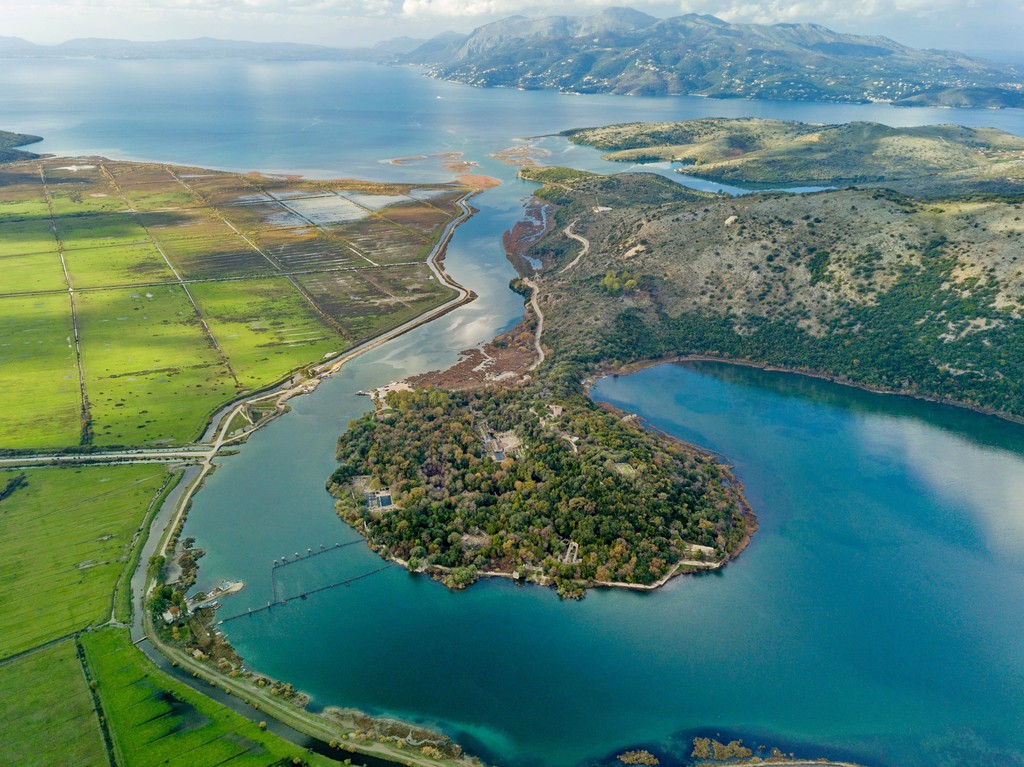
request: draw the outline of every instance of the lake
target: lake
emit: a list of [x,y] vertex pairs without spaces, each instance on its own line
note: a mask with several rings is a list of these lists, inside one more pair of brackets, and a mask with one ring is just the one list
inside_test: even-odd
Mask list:
[[[801,377],[719,364],[663,365],[596,385],[594,396],[640,414],[665,431],[728,455],[759,517],[760,530],[748,550],[720,573],[677,579],[655,594],[594,591],[581,602],[562,603],[551,590],[488,581],[460,594],[394,566],[357,582],[224,624],[248,664],[311,693],[315,706],[351,706],[437,725],[487,760],[505,765],[561,767],[604,761],[625,747],[642,744],[669,757],[683,756],[694,733],[732,735],[812,756],[844,756],[879,766],[1024,764],[1024,427],[966,411],[867,393]],[[329,63],[28,61],[4,61],[3,128],[47,136],[37,150],[185,163],[218,168],[418,181],[439,179],[438,163],[392,166],[388,158],[459,150],[505,184],[473,199],[480,212],[456,232],[445,268],[481,298],[363,356],[252,438],[239,454],[225,459],[196,499],[185,531],[209,554],[201,561],[200,586],[231,577],[248,584],[222,611],[243,613],[270,600],[272,560],[358,537],[335,517],[325,486],[337,434],[370,404],[354,392],[454,362],[460,350],[487,340],[519,319],[523,301],[506,287],[513,274],[501,250],[499,234],[517,219],[533,186],[515,179],[515,169],[487,156],[521,137],[620,121],[744,115],[826,122],[873,120],[899,125],[954,121],[1024,132],[1024,113],[674,98],[654,99],[477,89],[426,79],[413,69]],[[276,569],[278,592],[287,595],[377,570],[382,561],[360,544]],[[557,137],[539,139],[555,163],[594,170],[625,170]]]

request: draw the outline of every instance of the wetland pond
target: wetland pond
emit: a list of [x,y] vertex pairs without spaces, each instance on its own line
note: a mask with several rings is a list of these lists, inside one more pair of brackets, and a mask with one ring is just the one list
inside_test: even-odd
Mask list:
[[[593,396],[639,414],[664,431],[727,455],[759,516],[760,530],[743,556],[718,573],[676,579],[655,594],[593,591],[581,602],[561,602],[552,590],[486,581],[460,594],[393,566],[357,582],[223,625],[248,664],[310,693],[316,706],[352,706],[439,726],[489,762],[512,766],[563,767],[602,761],[632,745],[681,758],[693,734],[728,735],[806,755],[844,757],[873,765],[1024,765],[1024,427],[949,407],[878,395],[796,376],[712,363],[661,366],[597,382]],[[522,137],[621,121],[745,115],[824,122],[873,120],[900,125],[958,121],[1024,133],[1024,113],[674,98],[649,99],[476,89],[427,79],[414,70],[330,63],[6,61],[3,128],[46,135],[37,151],[177,162],[209,167],[416,181],[440,179],[440,164],[390,165],[388,158],[456,151],[505,183],[473,200],[480,212],[453,237],[445,268],[481,298],[356,360],[229,456],[197,496],[185,531],[204,549],[199,586],[241,578],[248,586],[222,609],[240,613],[270,600],[272,560],[358,538],[335,515],[325,486],[338,433],[370,404],[354,392],[454,362],[458,351],[487,340],[519,319],[523,301],[506,287],[513,274],[501,251],[500,234],[518,218],[532,186],[515,179],[515,168],[489,157]],[[286,596],[375,570],[382,562],[360,544],[276,569],[277,589]],[[552,153],[547,162],[603,171],[626,170],[556,136],[536,142]]]

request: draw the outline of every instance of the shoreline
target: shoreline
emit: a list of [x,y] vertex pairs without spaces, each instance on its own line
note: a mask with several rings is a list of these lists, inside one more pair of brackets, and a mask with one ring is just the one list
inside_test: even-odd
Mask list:
[[[768,372],[776,372],[813,378],[879,395],[904,397],[915,400],[953,407],[982,415],[991,416],[1013,423],[1024,425],[1024,417],[982,406],[972,405],[963,401],[907,391],[873,386],[856,382],[841,375],[810,369],[788,368],[754,360],[739,359],[703,354],[683,354],[654,359],[639,360],[614,367],[598,367],[591,375],[592,379],[610,376],[630,375],[661,364],[689,362],[712,362],[753,368]],[[585,386],[588,393],[593,380]]]

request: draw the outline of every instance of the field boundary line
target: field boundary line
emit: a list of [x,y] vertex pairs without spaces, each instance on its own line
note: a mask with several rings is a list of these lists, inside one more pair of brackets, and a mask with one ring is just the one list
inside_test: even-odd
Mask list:
[[91,411],[86,384],[81,347],[75,292],[67,269],[63,246],[57,227],[53,206],[52,197],[46,179],[44,166],[39,163],[38,168],[47,204],[50,220],[50,227],[54,237],[66,284],[69,297],[75,347],[75,352],[80,388],[80,426],[79,445],[92,444],[92,422]]
[[130,213],[137,223],[144,231],[150,243],[156,248],[183,290],[192,306],[205,334],[222,361],[234,381],[237,388],[243,388],[226,354],[214,336],[200,308],[189,290],[187,285],[160,245],[152,235],[149,229],[138,215],[138,211],[133,207],[125,195],[112,174],[105,165],[101,164],[100,168],[127,207]]
[[98,692],[93,685],[94,681],[86,658],[84,649],[80,641],[78,632],[73,637],[80,666],[93,701],[93,707],[106,751],[110,767],[118,767],[117,751],[106,719]]

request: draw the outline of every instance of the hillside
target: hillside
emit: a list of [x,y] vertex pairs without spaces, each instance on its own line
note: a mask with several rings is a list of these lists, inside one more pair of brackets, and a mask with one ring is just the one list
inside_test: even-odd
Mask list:
[[31,135],[0,131],[0,163],[5,163],[38,158],[37,154],[20,150],[16,148],[42,141],[42,137]]
[[429,42],[400,61],[427,66],[433,76],[481,86],[558,89],[565,92],[652,95],[696,94],[719,98],[749,98],[851,102],[883,101],[897,104],[1004,107],[1024,107],[1021,71],[953,52],[912,49],[885,37],[841,34],[815,24],[730,24],[712,16],[692,14],[662,20],[628,8],[612,8],[588,17],[554,16],[537,20],[516,16],[479,27],[468,35]]
[[995,129],[943,125],[897,128],[866,122],[826,125],[753,118],[711,118],[671,123],[625,124],[597,128],[565,131],[572,142],[609,150],[606,159],[636,163],[651,160],[683,162],[686,174],[743,186],[848,185],[880,185],[921,196],[938,196],[956,193],[1020,193],[1024,188],[1024,138]]
[[[524,168],[523,175],[549,184],[539,194],[559,206],[556,226],[530,253],[543,260],[539,304],[545,316],[545,340],[562,359],[609,368],[636,361],[694,354],[745,360],[823,374],[843,381],[951,401],[1018,416],[1024,413],[1024,210],[1020,198],[918,199],[881,189],[842,189],[806,195],[773,193],[649,204],[634,202],[634,192],[666,181],[643,174],[623,175],[614,189],[594,175]],[[575,261],[581,246],[563,232],[567,224],[591,245],[585,257]]]

